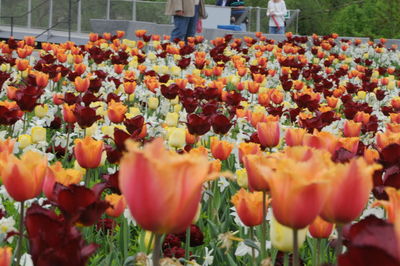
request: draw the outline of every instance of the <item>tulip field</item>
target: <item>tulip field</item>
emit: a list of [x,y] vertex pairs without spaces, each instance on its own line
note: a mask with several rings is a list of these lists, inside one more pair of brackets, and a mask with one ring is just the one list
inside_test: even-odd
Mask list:
[[124,32],[91,34],[86,45],[41,43],[39,48],[33,36],[20,40],[9,39],[0,44],[0,266],[19,265],[57,266],[84,265],[230,265],[386,265],[400,265],[400,127],[400,53],[396,46],[386,47],[384,38],[378,43],[341,39],[338,35],[301,37],[287,33],[284,41],[269,40],[261,33],[240,39],[228,35],[209,41],[198,35],[185,42],[137,30],[137,41],[124,39]]

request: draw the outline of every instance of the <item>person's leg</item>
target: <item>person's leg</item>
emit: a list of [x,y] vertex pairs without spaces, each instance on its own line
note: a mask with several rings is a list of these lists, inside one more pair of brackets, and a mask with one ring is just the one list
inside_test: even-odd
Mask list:
[[272,34],[276,34],[276,31],[277,27],[271,26],[269,28],[269,33]]
[[196,32],[197,20],[198,22],[199,16],[199,5],[196,5],[195,8],[195,14],[194,16],[189,18],[188,26],[187,29],[185,39],[186,42],[187,38],[188,37],[194,37]]
[[174,28],[171,34],[171,41],[172,41],[177,38],[182,39],[180,40],[185,40],[187,30],[188,30],[189,21],[190,17],[178,16],[174,16]]

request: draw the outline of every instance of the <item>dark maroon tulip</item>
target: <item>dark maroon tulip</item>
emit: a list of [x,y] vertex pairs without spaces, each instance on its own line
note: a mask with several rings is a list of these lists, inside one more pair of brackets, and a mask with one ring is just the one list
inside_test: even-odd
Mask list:
[[115,172],[117,173],[111,174],[104,174],[102,177],[102,179],[104,179],[106,183],[106,188],[110,189],[113,192],[111,193],[121,194],[119,187],[119,171]]
[[74,227],[64,221],[63,217],[57,216],[54,211],[41,207],[35,203],[27,210],[26,215],[25,224],[29,241],[30,254],[35,265],[45,265],[43,266],[55,265],[66,266],[71,265],[84,266],[91,255],[94,253],[98,246],[95,244],[91,244],[87,245],[82,237],[80,232]]
[[189,131],[190,134],[195,135],[202,135],[208,132],[209,131],[211,126],[209,122],[207,117],[201,115],[193,114],[189,114],[187,117],[187,127]]
[[[196,247],[204,244],[204,236],[202,232],[198,226],[193,224],[190,227],[190,246],[192,247]],[[186,241],[186,231],[176,235],[184,244]]]
[[120,160],[122,156],[122,152],[117,148],[113,148],[113,147],[109,145],[105,145],[105,148],[107,156],[107,160],[112,164],[118,163]]
[[387,265],[389,266],[400,265],[400,259],[398,253],[398,245],[393,224],[388,223],[388,222],[371,215],[357,223],[350,226],[346,226],[343,231],[346,245],[348,249],[346,252],[339,257],[339,265],[343,265],[347,266],[354,265]]
[[110,205],[105,201],[101,200],[100,194],[107,185],[101,183],[96,185],[91,189],[84,186],[75,185],[75,184],[66,187],[60,184],[56,183],[55,195],[57,207],[59,207],[65,218],[72,225],[78,222],[79,223],[85,226],[93,225],[101,216]]
[[144,118],[141,114],[130,119],[125,119],[125,121],[123,122],[127,129],[130,134],[134,136],[138,136],[141,132],[144,125]]
[[161,87],[161,92],[164,97],[171,100],[174,99],[175,99],[179,92],[179,88],[177,84],[172,84],[168,86],[167,86],[163,84],[159,87]]
[[189,65],[191,61],[191,58],[186,58],[182,57],[184,58],[180,59],[177,65],[182,69],[186,69]]
[[88,106],[93,102],[103,101],[102,100],[100,96],[96,96],[90,91],[86,91],[84,95],[80,98],[82,98],[82,102],[86,105],[84,106]]
[[232,126],[232,124],[230,120],[224,115],[220,114],[216,114],[218,115],[213,116],[211,120],[211,124],[214,132],[217,134],[225,134],[229,131]]
[[19,108],[18,106],[12,108],[8,108],[5,106],[0,105],[0,124],[5,125],[12,125],[20,119],[22,119],[21,118],[23,114]]
[[33,111],[33,110],[37,104],[38,105],[37,101],[40,97],[44,91],[43,89],[33,86],[29,86],[21,88],[15,92],[15,99],[18,105],[22,111],[29,112]]
[[77,120],[77,122],[81,128],[86,128],[92,126],[95,122],[101,118],[101,116],[96,115],[96,111],[94,108],[81,106],[82,105],[76,105],[74,110],[73,111],[74,114]]

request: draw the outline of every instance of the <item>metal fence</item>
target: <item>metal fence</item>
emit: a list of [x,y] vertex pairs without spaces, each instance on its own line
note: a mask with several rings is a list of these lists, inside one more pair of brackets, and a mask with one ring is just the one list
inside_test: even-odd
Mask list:
[[[165,2],[142,1],[130,0],[73,0],[71,6],[72,11],[70,18],[68,13],[69,5],[69,0],[0,0],[0,25],[10,25],[30,28],[51,29],[67,31],[70,26],[73,32],[90,32],[91,28],[90,19],[133,20],[151,22],[162,24],[171,24],[171,17],[164,15]],[[266,16],[266,8],[254,7],[247,7],[248,11],[248,31],[257,31],[268,32],[268,19]],[[294,32],[298,32],[298,22],[299,10],[289,10],[288,29]]]

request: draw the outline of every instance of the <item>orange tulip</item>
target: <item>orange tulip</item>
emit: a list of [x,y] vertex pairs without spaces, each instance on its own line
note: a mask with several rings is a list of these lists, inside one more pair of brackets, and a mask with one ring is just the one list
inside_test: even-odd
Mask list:
[[326,97],[327,102],[328,106],[332,108],[336,108],[338,102],[338,98],[334,97]]
[[[276,160],[269,170],[270,174],[265,175],[270,187],[272,202],[272,207],[274,216],[278,222],[286,226],[296,229],[301,229],[312,223],[320,212],[325,202],[327,192],[329,188],[331,175],[330,176],[329,168],[333,163],[330,158],[331,156],[328,152],[314,149],[302,146],[296,147],[288,147],[286,154]],[[272,169],[275,169],[274,173]]]
[[113,217],[119,217],[124,211],[126,207],[126,202],[123,196],[122,195],[114,194],[110,194],[105,196],[105,200],[112,206],[106,209],[106,214]]
[[82,75],[86,70],[86,65],[82,63],[78,64],[75,64],[74,67],[75,72],[79,75]]
[[251,142],[247,143],[243,142],[239,144],[239,149],[238,147],[239,153],[239,160],[242,164],[244,156],[252,154],[261,154],[261,149],[259,144]]
[[23,71],[27,69],[29,65],[29,61],[24,59],[16,59],[16,64],[17,68],[19,71]]
[[114,64],[114,72],[118,74],[121,74],[123,72],[125,65],[121,64]]
[[147,30],[141,29],[137,30],[135,32],[136,37],[140,38],[144,36],[147,32]]
[[53,192],[54,186],[56,182],[61,184],[65,186],[68,186],[72,184],[77,184],[81,181],[83,176],[83,172],[79,170],[73,169],[64,169],[61,163],[57,161],[56,163],[48,167],[46,173],[43,184],[43,191],[47,198],[53,200]]
[[123,84],[125,93],[129,94],[129,95],[135,92],[136,87],[137,85],[135,81],[131,82],[124,82]]
[[331,234],[333,230],[334,226],[334,224],[327,222],[318,216],[308,228],[310,233],[312,237],[317,238],[328,238]]
[[380,168],[380,166],[376,164],[372,164],[368,165],[364,158],[361,157],[356,159],[352,159],[349,163],[343,164],[337,164],[333,169],[334,177],[330,186],[330,190],[327,194],[327,200],[320,215],[323,219],[332,223],[345,224],[351,222],[359,216],[367,204],[373,185],[372,174],[373,176],[374,171]]
[[400,133],[392,133],[391,131],[387,131],[383,133],[380,132],[376,134],[376,143],[379,149],[382,149],[391,144],[393,144],[395,143],[400,145]]
[[96,33],[89,33],[89,39],[91,42],[95,42],[99,39],[99,35]]
[[265,122],[259,123],[257,125],[257,131],[260,142],[262,146],[265,146],[270,148],[274,147],[278,145],[280,140],[280,129],[279,122],[273,121],[267,121],[269,122]]
[[201,193],[203,184],[207,179],[207,175],[209,170],[209,163],[205,156],[190,154],[179,155],[165,150],[163,140],[159,138],[141,148],[130,140],[126,142],[128,152],[121,158],[119,176],[120,188],[133,217],[142,228],[159,234],[170,233],[178,233],[184,231],[191,223],[197,211],[201,197]]
[[298,146],[302,145],[303,140],[305,133],[306,135],[306,130],[302,128],[288,128],[285,135],[285,140],[287,145],[290,146]]
[[35,46],[35,40],[36,40],[34,36],[24,36],[24,40],[26,44],[27,45],[31,46]]
[[10,247],[0,247],[0,266],[10,266],[12,261],[12,248]]
[[316,129],[313,134],[305,134],[303,140],[303,145],[311,147],[318,149],[321,149],[326,150],[332,153],[337,149],[338,144],[338,140],[336,136],[328,132],[318,132]]
[[8,138],[4,141],[0,140],[0,153],[2,152],[6,152],[8,154],[12,154],[14,149],[14,147],[16,140],[14,139]]
[[37,72],[35,75],[36,83],[39,87],[43,88],[47,86],[48,82],[48,78],[49,78],[48,74],[43,73],[41,72]]
[[116,33],[117,38],[121,39],[122,38],[125,36],[125,31],[119,30],[117,30]]
[[47,158],[41,154],[33,151],[28,151],[22,155],[20,159],[11,154],[2,158],[1,164],[0,174],[3,183],[9,195],[16,201],[23,201],[34,198],[40,194],[42,190],[42,186],[47,166]]
[[121,123],[125,118],[125,113],[126,113],[128,108],[121,102],[116,102],[113,100],[111,100],[111,101],[108,105],[107,115],[111,122],[116,123]]
[[400,190],[396,190],[395,188],[391,187],[386,187],[385,190],[387,194],[389,199],[387,200],[388,201],[384,200],[375,201],[372,206],[373,207],[379,206],[383,207],[386,211],[387,215],[387,220],[391,223],[395,223],[396,217],[400,219],[400,213],[399,215],[400,209]]
[[354,122],[353,120],[346,120],[344,124],[344,126],[343,133],[345,137],[357,137],[360,135],[361,131],[362,123],[358,122]]
[[218,138],[216,137],[212,137],[211,140],[211,152],[214,157],[214,158],[224,161],[222,160],[226,160],[229,156],[230,155],[234,145],[226,141],[218,140]]
[[377,150],[373,149],[365,149],[364,154],[363,156],[367,163],[370,164],[374,163],[375,162],[379,159],[379,152]]
[[103,141],[98,141],[88,136],[83,139],[75,139],[74,144],[75,142],[74,154],[80,166],[84,168],[96,168],[100,165],[102,154],[104,144]]
[[71,105],[65,104],[63,106],[63,117],[65,122],[70,123],[72,124],[76,122],[77,120],[73,111],[75,109],[75,105]]
[[[247,226],[256,226],[261,224],[263,219],[263,192],[248,192],[242,188],[232,197],[231,202],[233,203],[241,221]],[[268,198],[266,195],[266,209],[268,206]]]
[[74,82],[76,90],[79,92],[86,92],[88,89],[90,85],[90,81],[89,78],[82,78],[78,76],[79,77],[76,77]]
[[269,162],[271,160],[275,160],[272,158],[259,155],[248,155],[243,157],[243,162],[245,167],[248,175],[248,184],[251,191],[255,190],[256,191],[269,191],[269,185],[266,176],[272,173],[271,169],[268,168]]

